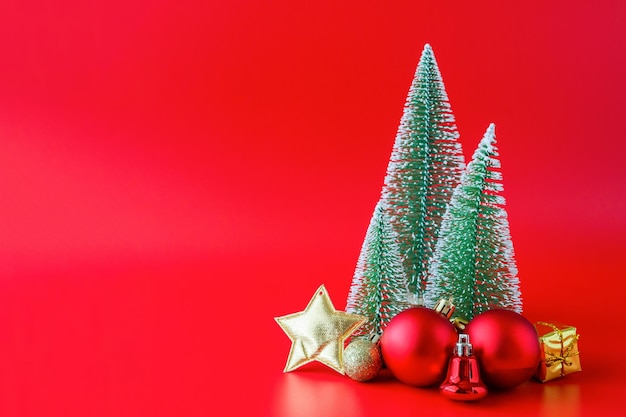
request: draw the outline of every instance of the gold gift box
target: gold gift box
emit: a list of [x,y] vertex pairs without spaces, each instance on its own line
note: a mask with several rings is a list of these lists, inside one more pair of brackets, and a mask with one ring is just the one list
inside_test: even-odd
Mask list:
[[535,326],[538,331],[541,354],[541,361],[535,374],[536,378],[543,382],[549,381],[572,373],[581,371],[580,359],[578,345],[579,336],[574,326],[558,326],[550,323],[542,322],[537,322]]

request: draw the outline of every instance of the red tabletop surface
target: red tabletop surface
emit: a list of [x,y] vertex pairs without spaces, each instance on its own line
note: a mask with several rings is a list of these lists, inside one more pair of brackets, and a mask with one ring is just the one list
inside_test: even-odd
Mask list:
[[[398,416],[517,415],[560,416],[617,415],[624,412],[625,337],[622,327],[626,237],[623,109],[626,97],[625,8],[619,0],[574,5],[569,2],[367,2],[207,1],[151,1],[147,2],[22,1],[3,4],[0,24],[0,416],[195,416],[218,415],[298,416]],[[432,44],[456,117],[465,156],[469,158],[490,122],[496,123],[508,213],[520,276],[525,316],[532,321],[555,321],[578,327],[582,372],[543,384],[532,380],[510,391],[494,392],[473,405],[448,401],[436,390],[403,385],[386,372],[369,383],[358,383],[318,363],[284,374],[290,342],[273,318],[303,310],[315,290],[324,283],[337,309],[343,309],[363,238],[379,195],[406,94],[424,44]]]

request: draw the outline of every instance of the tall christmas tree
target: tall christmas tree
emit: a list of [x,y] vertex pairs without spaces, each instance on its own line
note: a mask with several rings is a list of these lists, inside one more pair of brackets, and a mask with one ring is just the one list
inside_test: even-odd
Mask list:
[[430,276],[425,295],[426,306],[433,306],[441,298],[452,298],[456,308],[456,315],[471,320],[475,315],[493,308],[503,308],[521,312],[522,304],[516,265],[505,207],[505,200],[500,194],[503,188],[495,136],[495,125],[491,124],[487,130],[452,197],[443,219],[434,257],[430,267]]
[[374,210],[358,260],[347,301],[346,312],[365,316],[369,320],[355,332],[354,336],[374,336],[381,333],[391,319],[398,313],[407,307],[407,282],[402,265],[396,238],[381,202],[379,202]]
[[424,48],[408,95],[388,166],[382,196],[394,230],[397,234],[404,267],[409,281],[409,290],[420,299],[425,288],[429,263],[433,253],[442,217],[454,189],[458,184],[465,165],[455,121],[436,60],[430,45],[426,44]]

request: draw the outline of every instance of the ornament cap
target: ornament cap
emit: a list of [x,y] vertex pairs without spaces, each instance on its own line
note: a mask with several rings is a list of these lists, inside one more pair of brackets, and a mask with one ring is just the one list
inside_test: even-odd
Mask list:
[[450,320],[451,322],[458,331],[464,331],[466,327],[469,323],[468,321],[462,318],[458,317],[455,318]]
[[452,299],[445,299],[441,298],[435,305],[434,310],[438,312],[448,319],[450,319],[456,308],[452,301]]
[[458,343],[457,341],[455,352],[457,356],[465,356],[463,357],[471,356],[473,347],[472,346],[469,339],[469,335],[465,334],[460,334]]

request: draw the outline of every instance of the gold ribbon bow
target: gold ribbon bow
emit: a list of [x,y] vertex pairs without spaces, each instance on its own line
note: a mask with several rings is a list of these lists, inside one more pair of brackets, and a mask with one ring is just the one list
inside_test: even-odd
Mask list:
[[579,338],[579,334],[575,334],[573,338],[566,348],[564,345],[564,339],[562,331],[558,327],[553,324],[545,322],[538,322],[537,324],[552,328],[557,333],[560,344],[560,353],[551,352],[549,351],[545,352],[547,356],[545,360],[545,366],[549,368],[555,365],[561,365],[560,372],[563,377],[565,374],[565,366],[572,366],[572,362],[569,358],[579,355],[579,351],[571,353]]

